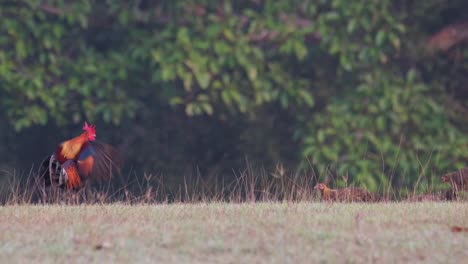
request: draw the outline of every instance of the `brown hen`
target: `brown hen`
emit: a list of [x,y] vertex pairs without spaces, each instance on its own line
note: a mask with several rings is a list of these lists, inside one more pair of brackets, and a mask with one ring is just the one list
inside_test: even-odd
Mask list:
[[441,178],[443,183],[449,183],[451,186],[453,191],[457,192],[460,191],[465,190],[463,191],[468,191],[468,166],[457,171],[450,173],[446,174]]
[[321,199],[325,201],[329,201],[352,202],[367,202],[374,201],[374,196],[366,190],[359,188],[347,187],[349,188],[332,189],[328,187],[323,183],[319,183],[313,188],[319,190],[321,194]]

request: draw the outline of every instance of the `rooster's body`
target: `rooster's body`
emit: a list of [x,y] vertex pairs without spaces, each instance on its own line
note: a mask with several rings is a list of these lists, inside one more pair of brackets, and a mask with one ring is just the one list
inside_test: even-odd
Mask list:
[[119,168],[119,156],[116,150],[109,145],[95,142],[96,132],[94,126],[89,126],[86,122],[83,128],[85,132],[75,138],[62,142],[53,154],[45,159],[42,164],[39,174],[45,181],[45,185],[52,185],[61,187],[65,187],[69,190],[77,190],[83,186],[83,182],[87,179],[109,179]]

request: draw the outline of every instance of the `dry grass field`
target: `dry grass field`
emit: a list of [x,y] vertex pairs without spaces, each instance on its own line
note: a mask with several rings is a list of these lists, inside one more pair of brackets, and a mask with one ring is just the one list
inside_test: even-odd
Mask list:
[[462,263],[468,259],[468,231],[453,232],[452,227],[468,227],[468,203],[463,202],[443,203],[414,203],[347,204],[341,203],[250,203],[240,204],[228,203],[188,204],[126,205],[121,204],[103,205],[62,206],[58,205],[42,206],[25,205],[0,207],[0,259],[9,263],[65,262],[70,263],[311,263]]

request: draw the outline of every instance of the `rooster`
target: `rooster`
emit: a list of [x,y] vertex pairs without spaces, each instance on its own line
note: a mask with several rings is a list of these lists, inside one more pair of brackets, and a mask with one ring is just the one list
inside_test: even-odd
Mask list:
[[321,199],[327,201],[331,201],[354,202],[367,202],[374,201],[374,196],[370,193],[363,189],[359,188],[350,188],[332,189],[328,187],[323,183],[319,183],[313,188],[319,190],[321,194]]
[[61,143],[52,155],[46,157],[41,166],[39,172],[39,177],[44,180],[46,186],[54,185],[52,186],[66,187],[67,190],[79,190],[87,179],[103,179],[107,180],[111,178],[114,173],[119,171],[121,158],[116,149],[109,145],[101,143],[95,142],[96,138],[96,132],[95,125],[89,125],[86,121],[83,127],[84,132],[80,135],[76,137]]

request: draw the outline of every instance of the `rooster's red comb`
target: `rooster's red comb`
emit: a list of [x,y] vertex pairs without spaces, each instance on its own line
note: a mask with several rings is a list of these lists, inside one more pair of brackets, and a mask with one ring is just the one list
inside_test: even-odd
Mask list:
[[86,131],[94,130],[95,132],[95,125],[88,125],[88,124],[85,120],[85,123],[83,127],[83,130]]

